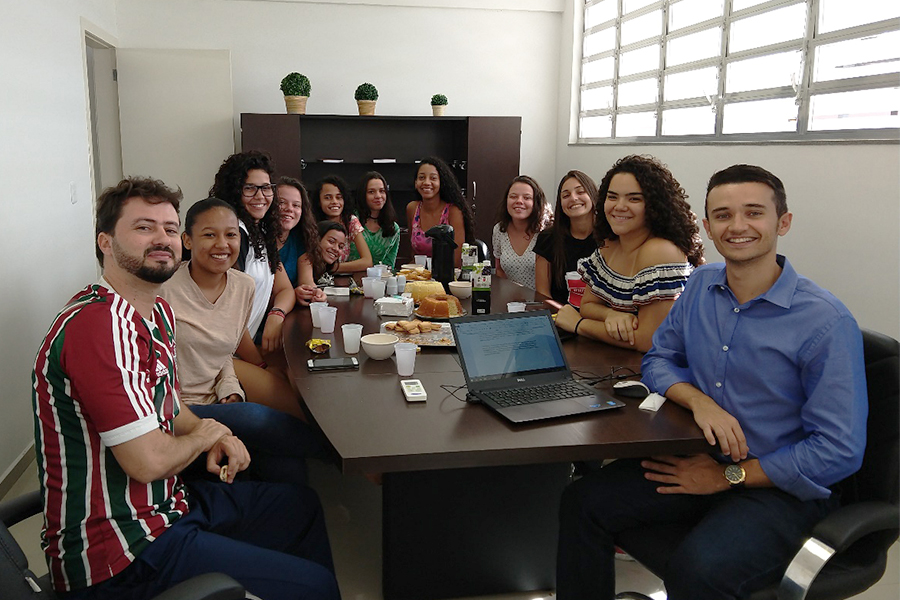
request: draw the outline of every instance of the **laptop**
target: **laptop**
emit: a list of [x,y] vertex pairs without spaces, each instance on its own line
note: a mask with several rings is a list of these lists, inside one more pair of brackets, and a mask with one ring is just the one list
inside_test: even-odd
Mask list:
[[589,413],[622,407],[623,403],[610,395],[576,381],[573,377],[564,354],[556,327],[548,310],[512,313],[479,315],[449,319],[469,393],[490,408],[512,422],[517,423]]

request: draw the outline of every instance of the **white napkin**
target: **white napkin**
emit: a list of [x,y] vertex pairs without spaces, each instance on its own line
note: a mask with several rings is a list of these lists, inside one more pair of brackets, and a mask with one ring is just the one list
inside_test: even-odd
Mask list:
[[349,296],[350,290],[346,287],[333,287],[329,286],[324,288],[325,295],[340,296]]
[[654,392],[649,394],[643,402],[639,405],[639,409],[656,412],[661,407],[666,400],[665,397]]

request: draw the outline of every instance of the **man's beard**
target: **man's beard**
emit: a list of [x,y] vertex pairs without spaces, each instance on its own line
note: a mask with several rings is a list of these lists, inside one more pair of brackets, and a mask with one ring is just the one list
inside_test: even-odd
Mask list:
[[[171,247],[159,245],[146,250],[142,258],[138,258],[125,252],[113,237],[112,244],[113,256],[119,266],[128,272],[145,281],[156,284],[160,284],[168,281],[178,268],[180,263],[180,258],[175,255]],[[153,266],[146,264],[146,258],[149,253],[158,251],[168,251],[174,258],[173,265],[157,264]]]

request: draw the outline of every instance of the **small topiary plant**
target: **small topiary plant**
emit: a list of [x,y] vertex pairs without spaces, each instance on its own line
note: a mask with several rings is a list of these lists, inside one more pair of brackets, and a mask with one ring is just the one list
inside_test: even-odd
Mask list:
[[295,72],[291,72],[281,80],[280,88],[285,96],[309,96],[311,91],[311,84],[309,79],[305,75]]
[[448,99],[445,95],[441,94],[434,94],[431,99],[431,106],[440,106],[448,104]]
[[363,83],[357,87],[354,97],[358,101],[363,100],[374,101],[378,99],[378,92],[374,85],[370,83]]

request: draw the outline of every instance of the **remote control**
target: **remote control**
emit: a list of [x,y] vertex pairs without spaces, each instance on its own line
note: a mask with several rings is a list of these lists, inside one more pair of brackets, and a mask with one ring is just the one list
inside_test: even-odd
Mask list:
[[428,396],[420,380],[416,379],[412,379],[408,380],[401,380],[401,386],[407,402],[424,402]]

